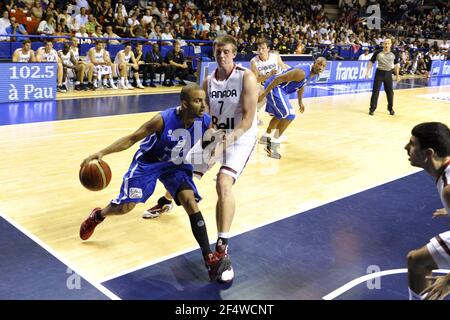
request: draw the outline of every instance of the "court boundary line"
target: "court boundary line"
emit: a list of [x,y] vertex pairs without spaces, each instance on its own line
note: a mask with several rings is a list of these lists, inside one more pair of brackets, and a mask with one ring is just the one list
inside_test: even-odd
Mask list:
[[[230,238],[252,231],[277,222],[294,216],[299,214],[303,214],[307,211],[338,201],[386,184],[409,176],[424,171],[421,169],[414,169],[410,172],[396,177],[377,184],[371,185],[369,187],[363,188],[340,197],[338,197],[325,201],[311,200],[298,206],[299,210],[265,222],[236,233],[231,232]],[[151,266],[184,254],[192,252],[200,249],[196,246],[194,246],[183,250],[179,251],[169,255],[143,263],[135,267],[123,270],[106,277],[99,279],[99,283],[103,283],[112,280],[131,273]],[[214,241],[209,244],[214,244]]]
[[95,281],[94,281],[77,267],[73,266],[72,263],[69,263],[66,258],[62,257],[57,251],[53,249],[47,244],[15,221],[4,213],[5,212],[0,211],[0,216],[11,225],[38,245],[74,272],[110,299],[113,300],[122,300],[122,299],[100,283]]
[[[324,300],[332,300],[338,297],[348,291],[352,289],[356,286],[362,283],[372,279],[394,274],[406,273],[408,272],[407,268],[403,268],[399,269],[392,269],[381,271],[376,272],[364,275],[348,282],[342,286],[321,298]],[[444,273],[446,274],[450,272],[450,270],[444,269],[437,269],[432,271],[435,273]]]

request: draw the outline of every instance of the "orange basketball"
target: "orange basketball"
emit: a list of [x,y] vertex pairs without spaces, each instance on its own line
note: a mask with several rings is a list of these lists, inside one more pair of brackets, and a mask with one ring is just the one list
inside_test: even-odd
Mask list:
[[111,180],[111,170],[109,166],[105,161],[101,160],[93,160],[87,165],[80,168],[79,174],[79,178],[82,185],[86,188],[92,191],[98,191],[103,189],[107,187]]

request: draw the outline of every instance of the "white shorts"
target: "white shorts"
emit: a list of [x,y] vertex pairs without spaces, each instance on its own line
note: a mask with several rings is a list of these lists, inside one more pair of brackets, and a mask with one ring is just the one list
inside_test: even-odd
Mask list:
[[108,75],[113,73],[112,72],[111,66],[107,65],[96,65],[94,68],[94,74],[96,74],[100,77],[104,75]]
[[427,248],[433,259],[440,269],[446,269],[450,268],[450,231],[442,233],[435,237],[431,239],[429,243],[427,244]]
[[[225,154],[224,159],[215,160],[223,165],[220,168],[219,173],[223,173],[231,176],[236,181],[243,171],[253,151],[256,144],[256,136],[244,134],[232,145],[227,148]],[[200,139],[189,152],[187,156],[188,161],[193,165],[194,176],[200,178],[205,174],[208,169],[208,162],[210,158],[209,152],[203,152],[208,151],[208,147],[203,150],[201,141]]]

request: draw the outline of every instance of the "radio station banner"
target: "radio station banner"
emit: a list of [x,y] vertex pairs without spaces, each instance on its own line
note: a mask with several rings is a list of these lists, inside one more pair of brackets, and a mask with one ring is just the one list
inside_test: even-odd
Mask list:
[[434,60],[433,62],[432,60],[431,72],[431,76],[434,77],[450,76],[450,60]]
[[56,100],[57,65],[56,63],[0,63],[0,103],[11,102],[35,101]]
[[[314,83],[338,83],[358,81],[372,81],[374,78],[377,65],[376,62],[369,72],[369,79],[365,78],[366,69],[368,65],[368,61],[328,61],[327,64],[326,69],[322,72]],[[200,77],[200,82],[201,84],[206,74],[211,74],[217,65],[215,62],[202,62]],[[301,66],[305,66],[310,67],[313,63],[313,61],[285,61],[285,63],[292,67],[298,64]],[[242,67],[250,69],[250,62],[244,62],[238,61],[237,64],[242,66]]]

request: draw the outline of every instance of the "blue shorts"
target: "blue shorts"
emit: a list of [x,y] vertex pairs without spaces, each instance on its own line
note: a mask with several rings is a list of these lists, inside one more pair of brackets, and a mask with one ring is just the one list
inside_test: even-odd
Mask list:
[[277,87],[270,91],[266,98],[267,102],[265,111],[274,116],[278,119],[283,120],[283,119],[288,120],[293,120],[295,117],[295,111],[291,104],[287,95],[281,88]]
[[199,202],[201,198],[193,181],[193,167],[189,164],[185,164],[177,165],[167,161],[163,162],[145,163],[135,160],[134,159],[126,173],[125,173],[119,196],[110,203],[117,205],[132,202],[140,202],[144,203],[153,193],[158,179],[162,182],[166,189],[172,196],[177,204],[180,205],[177,198],[177,193],[182,185],[186,186],[193,190],[196,201]]

